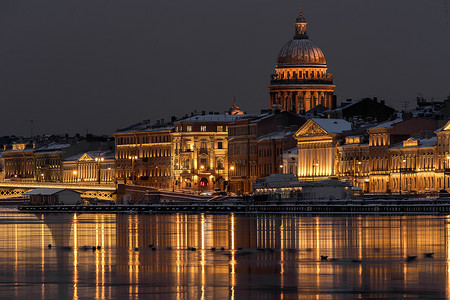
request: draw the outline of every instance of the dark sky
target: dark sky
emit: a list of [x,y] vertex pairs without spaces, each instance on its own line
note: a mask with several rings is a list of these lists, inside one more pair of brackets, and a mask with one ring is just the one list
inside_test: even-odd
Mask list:
[[325,52],[329,70],[334,76],[338,101],[376,95],[398,109],[408,100],[411,109],[419,93],[428,98],[443,99],[450,94],[450,17],[448,0],[384,0],[372,1],[350,0],[310,0],[306,1],[244,0],[213,1],[209,0],[164,0],[0,0],[0,135],[30,135],[30,120],[35,120],[34,133],[77,133],[112,134],[115,130],[145,119],[169,119],[171,115],[181,116],[194,110],[224,111],[230,107],[235,95],[240,107],[251,114],[269,106],[268,88],[269,77],[273,72],[277,54],[284,44],[292,38],[298,7],[302,6],[308,25],[310,38]]

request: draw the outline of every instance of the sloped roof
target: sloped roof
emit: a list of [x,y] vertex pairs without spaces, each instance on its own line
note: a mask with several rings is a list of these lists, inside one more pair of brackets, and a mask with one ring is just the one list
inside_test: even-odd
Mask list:
[[352,130],[352,124],[349,122],[345,120],[341,119],[329,119],[313,118],[312,121],[314,122],[330,134],[337,133],[341,133],[345,131],[349,131]]
[[240,119],[245,119],[253,117],[255,115],[240,115],[220,114],[207,114],[203,115],[198,115],[186,118],[186,119],[179,120],[174,123],[195,122],[233,122]]
[[95,160],[96,157],[102,157],[105,159],[113,159],[116,157],[115,156],[114,152],[110,151],[90,151],[86,152],[82,152],[67,158],[63,161],[76,161],[80,159],[85,154],[92,158],[92,160]]
[[279,132],[275,132],[262,136],[258,137],[257,140],[267,140],[282,139],[286,137],[292,136],[297,131],[293,131],[285,132],[281,131]]

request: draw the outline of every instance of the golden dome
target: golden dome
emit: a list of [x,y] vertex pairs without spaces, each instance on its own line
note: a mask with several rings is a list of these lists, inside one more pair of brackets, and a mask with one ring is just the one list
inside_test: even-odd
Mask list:
[[293,65],[318,64],[322,65],[326,65],[325,57],[321,49],[314,44],[311,40],[307,39],[295,39],[288,42],[282,49],[278,55],[277,60],[277,66],[286,65],[286,64]]
[[314,44],[309,38],[307,34],[307,23],[301,12],[299,16],[296,20],[295,27],[296,31],[294,36],[292,40],[287,43],[281,50],[277,58],[277,67],[284,65],[326,65],[325,57],[321,49]]

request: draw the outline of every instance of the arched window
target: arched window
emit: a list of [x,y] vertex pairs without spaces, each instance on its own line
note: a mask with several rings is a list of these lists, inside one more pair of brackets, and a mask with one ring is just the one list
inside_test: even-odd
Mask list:
[[217,161],[216,168],[219,170],[223,170],[224,168],[223,161],[222,159],[218,159]]

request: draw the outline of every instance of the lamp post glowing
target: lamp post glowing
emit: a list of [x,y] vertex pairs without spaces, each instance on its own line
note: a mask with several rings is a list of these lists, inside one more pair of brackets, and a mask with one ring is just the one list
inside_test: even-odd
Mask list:
[[312,178],[314,182],[315,178],[315,173],[316,167],[320,166],[319,165],[318,160],[316,157],[313,161],[313,167]]
[[101,182],[101,162],[105,161],[104,160],[104,157],[98,156],[100,157],[96,157],[95,160],[97,162],[98,176],[97,175],[98,184],[102,183]]
[[402,158],[400,165],[400,171],[399,175],[400,179],[399,186],[399,194],[403,193],[402,192],[402,182],[401,178],[402,170],[402,166],[405,162],[406,164],[406,159],[404,158]]
[[357,186],[357,173],[358,173],[356,168],[358,167],[358,170],[360,170],[361,161],[357,161],[355,157],[353,160],[353,174],[354,186]]
[[132,161],[132,183],[134,186],[135,182],[135,176],[134,165],[134,161],[139,157],[137,156],[131,156],[127,157]]
[[74,176],[74,181],[77,182],[77,170],[75,170],[72,172]]

